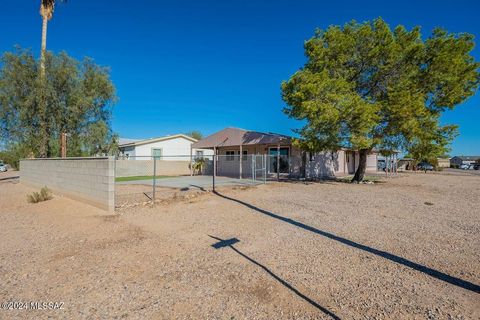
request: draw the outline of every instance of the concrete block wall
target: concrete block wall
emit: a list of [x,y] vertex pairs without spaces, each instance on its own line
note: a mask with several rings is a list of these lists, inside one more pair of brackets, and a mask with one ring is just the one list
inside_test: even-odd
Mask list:
[[54,192],[95,206],[113,213],[115,204],[114,203],[115,193],[114,189],[115,183],[115,161],[113,157],[94,157],[90,158],[61,158],[39,159],[26,159],[20,161],[20,182],[39,187],[46,186]]
[[[153,175],[154,165],[153,160],[138,160],[133,159],[129,160],[116,160],[116,177],[142,176],[149,176]],[[156,161],[156,175],[173,176],[186,175],[190,175],[190,161],[157,160]]]

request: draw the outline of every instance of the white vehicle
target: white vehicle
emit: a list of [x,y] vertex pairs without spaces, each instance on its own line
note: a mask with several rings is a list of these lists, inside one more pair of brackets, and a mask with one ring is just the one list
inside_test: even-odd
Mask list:
[[4,164],[0,162],[0,172],[6,172],[7,170],[6,164],[5,166]]
[[473,165],[469,164],[461,164],[459,168],[463,170],[466,170],[473,169]]

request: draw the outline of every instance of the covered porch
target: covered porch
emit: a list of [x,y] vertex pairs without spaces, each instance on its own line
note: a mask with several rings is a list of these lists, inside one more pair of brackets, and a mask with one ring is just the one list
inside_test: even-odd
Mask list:
[[274,177],[278,178],[290,175],[291,171],[291,155],[298,153],[292,146],[290,137],[282,135],[270,133],[264,133],[233,128],[227,128],[193,144],[191,149],[213,149],[216,160],[215,175],[242,178],[252,178],[261,167],[270,178]]

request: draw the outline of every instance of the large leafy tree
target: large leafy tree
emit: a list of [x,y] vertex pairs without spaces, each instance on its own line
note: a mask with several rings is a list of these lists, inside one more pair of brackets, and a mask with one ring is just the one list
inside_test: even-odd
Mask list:
[[[64,53],[56,55],[47,52],[45,59],[46,76],[43,80],[37,74],[42,65],[29,50],[17,49],[16,53],[6,53],[1,57],[0,78],[0,140],[2,145],[9,150],[20,150],[19,156],[43,156],[42,149],[46,150],[46,156],[58,156],[60,135],[63,131],[68,134],[68,156],[81,156],[110,153],[115,146],[115,135],[111,132],[110,123],[112,108],[116,98],[114,85],[110,79],[108,70],[95,64],[92,60],[87,58],[82,61],[78,61]],[[45,128],[46,138],[42,136],[42,128]]]
[[199,131],[198,130],[195,130],[185,133],[186,135],[191,137],[197,140],[201,140],[203,138],[203,134]]
[[471,52],[474,46],[473,36],[469,34],[452,34],[437,28],[430,37],[423,40],[418,26],[409,31],[400,25],[392,31],[380,17],[372,22],[358,23],[353,21],[342,26],[331,26],[325,31],[317,30],[314,37],[305,42],[306,63],[303,68],[296,72],[289,80],[282,83],[282,96],[287,105],[284,112],[291,117],[305,122],[305,126],[297,131],[301,138],[296,143],[309,151],[336,150],[343,147],[359,150],[360,163],[352,181],[362,181],[365,172],[367,155],[375,148],[387,153],[393,150],[419,150],[430,155],[434,152],[444,153],[449,142],[455,134],[456,126],[441,126],[439,120],[441,114],[444,110],[453,108],[475,93],[480,81],[479,70],[480,64],[474,61]]

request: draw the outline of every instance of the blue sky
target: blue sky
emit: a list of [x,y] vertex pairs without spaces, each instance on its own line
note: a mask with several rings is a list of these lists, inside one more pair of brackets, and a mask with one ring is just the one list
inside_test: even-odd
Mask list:
[[[209,134],[228,126],[257,130],[291,134],[291,129],[300,127],[299,123],[286,117],[282,112],[284,105],[280,96],[280,82],[289,78],[304,63],[303,42],[312,36],[316,27],[325,28],[333,24],[343,24],[352,19],[363,21],[382,16],[392,27],[401,23],[408,28],[421,24],[424,35],[428,35],[434,27],[441,26],[452,32],[470,32],[480,41],[479,1],[450,1],[317,1],[207,0],[201,1],[115,0],[70,0],[65,4],[57,5],[54,17],[49,24],[47,48],[56,52],[63,50],[76,57],[90,56],[99,64],[109,66],[120,99],[114,110],[113,127],[122,137],[145,138],[197,130]],[[40,0],[17,0],[2,3],[0,51],[12,50],[15,44],[40,52],[41,19],[38,13]],[[460,136],[454,141],[451,154],[480,154],[480,93],[442,117],[442,123],[460,124]],[[480,49],[476,48],[473,55],[480,61]]]

